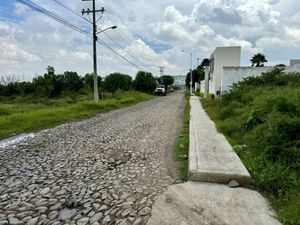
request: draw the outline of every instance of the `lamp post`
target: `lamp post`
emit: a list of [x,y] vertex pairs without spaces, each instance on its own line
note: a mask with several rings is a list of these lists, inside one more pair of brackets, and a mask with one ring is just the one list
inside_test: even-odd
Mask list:
[[112,26],[104,29],[97,32],[97,30],[96,26],[94,26],[93,33],[93,56],[94,74],[94,98],[95,102],[99,102],[99,98],[98,83],[97,65],[97,54],[96,43],[98,39],[97,34],[101,33],[109,29],[114,29],[118,28],[116,26]]
[[116,26],[113,26],[106,28],[102,30],[101,28],[96,34],[98,34],[110,29],[115,29],[118,27]]
[[190,77],[190,94],[192,94],[192,86],[193,82],[192,67],[192,57],[193,59],[192,53],[188,52],[184,50],[180,50],[183,52],[187,52],[186,53],[190,54],[191,58],[191,62]]

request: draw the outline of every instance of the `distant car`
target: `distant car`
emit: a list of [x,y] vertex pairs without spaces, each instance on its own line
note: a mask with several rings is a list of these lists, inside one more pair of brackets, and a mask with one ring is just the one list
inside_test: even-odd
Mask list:
[[160,95],[161,97],[161,95],[165,96],[166,94],[165,85],[157,85],[156,89],[155,90],[155,95]]

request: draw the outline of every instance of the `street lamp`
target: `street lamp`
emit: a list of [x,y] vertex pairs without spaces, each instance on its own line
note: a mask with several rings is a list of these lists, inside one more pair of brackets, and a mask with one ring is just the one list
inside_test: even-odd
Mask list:
[[[93,55],[94,73],[94,100],[97,102],[99,102],[99,97],[98,84],[97,65],[96,42],[98,40],[97,35],[98,34],[103,32],[109,29],[115,29],[118,27],[116,26],[112,26],[104,29],[97,32],[97,29],[95,24],[94,23],[93,34]],[[95,19],[94,20],[95,22]]]
[[191,67],[190,71],[191,69],[190,76],[190,94],[192,94],[192,83],[193,85],[192,79],[193,81],[192,76],[193,78],[192,71],[192,60],[193,56],[192,58],[192,53],[186,51],[182,49],[181,51],[184,52],[188,53],[189,55],[190,53],[191,59]]
[[100,31],[99,31],[95,34],[98,34],[110,29],[115,29],[118,27],[116,26],[113,26],[106,28],[102,30],[101,28]]

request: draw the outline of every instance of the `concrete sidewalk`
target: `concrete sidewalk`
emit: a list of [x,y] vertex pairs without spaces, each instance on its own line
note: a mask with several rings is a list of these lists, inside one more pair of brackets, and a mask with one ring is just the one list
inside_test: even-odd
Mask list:
[[152,216],[146,225],[281,225],[274,217],[276,215],[270,210],[268,204],[258,192],[244,188],[231,188],[226,185],[209,183],[187,182],[187,183],[170,186],[166,192],[155,201],[152,210]]
[[166,192],[155,201],[152,210],[152,216],[146,225],[278,225],[282,224],[275,219],[276,215],[262,195],[256,191],[243,187],[232,188],[224,184],[232,180],[236,180],[242,185],[248,187],[252,182],[251,177],[241,161],[224,136],[217,131],[214,124],[203,110],[198,97],[192,96],[190,100],[191,107],[190,132],[189,167],[189,182],[181,184],[170,186]]
[[195,96],[191,96],[190,101],[191,108],[190,117],[190,135],[189,158],[189,180],[192,181],[206,182],[223,183],[227,183],[232,180],[236,180],[242,185],[248,185],[252,183],[250,175],[239,158],[223,135],[217,131],[214,122],[207,116],[200,103],[199,98]]

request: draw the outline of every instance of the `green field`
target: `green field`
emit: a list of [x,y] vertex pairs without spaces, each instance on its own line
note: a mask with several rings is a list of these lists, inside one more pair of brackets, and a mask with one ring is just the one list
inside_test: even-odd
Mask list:
[[132,91],[130,92],[123,92],[116,95],[116,97],[111,97],[103,100],[97,103],[92,100],[87,100],[87,97],[82,97],[76,100],[68,98],[62,98],[51,100],[45,100],[44,102],[40,100],[36,103],[32,103],[26,98],[22,99],[22,98],[10,100],[13,103],[8,103],[7,99],[3,99],[0,103],[0,140],[20,133],[37,131],[43,129],[55,126],[67,122],[74,121],[93,116],[99,113],[127,106],[146,100],[153,98],[153,96],[140,92]]

